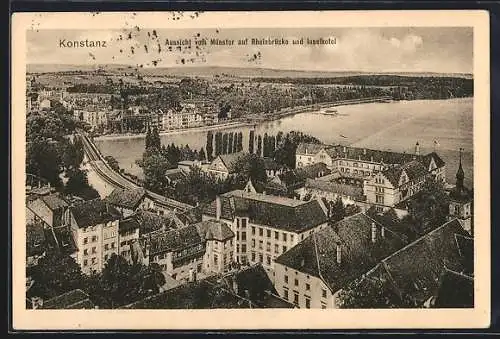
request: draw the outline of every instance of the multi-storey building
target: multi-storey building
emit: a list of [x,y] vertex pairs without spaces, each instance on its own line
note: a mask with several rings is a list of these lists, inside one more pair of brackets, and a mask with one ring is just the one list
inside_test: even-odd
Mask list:
[[203,210],[203,220],[215,218],[226,223],[236,235],[235,246],[235,261],[241,264],[261,263],[273,281],[274,260],[280,255],[288,250],[313,233],[327,226],[327,213],[326,208],[320,201],[312,200],[307,202],[286,198],[237,190],[221,195]]
[[117,188],[111,192],[111,194],[106,197],[105,200],[116,208],[122,213],[125,218],[133,214],[138,210],[155,210],[154,202],[148,197],[144,188],[130,189],[119,189]]
[[210,275],[210,274],[227,272],[233,263],[234,239],[234,234],[231,230],[225,223],[214,220],[206,220],[202,222],[177,229],[169,230],[162,229],[149,233],[141,239],[144,255],[144,264],[157,263],[165,273],[177,280],[182,281],[192,280],[194,275]]
[[380,260],[404,246],[403,240],[398,235],[364,214],[359,213],[341,220],[332,227],[328,227],[314,233],[276,259],[274,284],[281,297],[293,303],[300,308],[336,308],[338,292],[347,284],[375,266]]
[[28,198],[26,206],[27,218],[27,222],[33,223],[39,221],[43,221],[45,228],[60,227],[63,223],[63,216],[69,205],[65,199],[59,193],[50,193]]
[[90,274],[93,272],[100,272],[104,267],[107,260],[113,253],[119,254],[119,222],[122,217],[121,213],[110,204],[100,199],[96,199],[75,204],[67,210],[64,217],[66,225],[69,225],[75,244],[78,249],[75,260],[80,266],[83,273]]

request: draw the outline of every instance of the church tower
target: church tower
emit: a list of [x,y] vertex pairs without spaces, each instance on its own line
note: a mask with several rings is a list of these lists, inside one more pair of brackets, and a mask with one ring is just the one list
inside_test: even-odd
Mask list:
[[472,193],[469,189],[464,186],[464,171],[462,165],[462,148],[460,148],[459,163],[459,167],[456,174],[456,185],[451,191],[449,195],[450,199],[449,208],[449,220],[453,219],[458,218],[462,224],[465,230],[469,232],[472,236],[473,232],[472,217],[472,205],[473,197]]

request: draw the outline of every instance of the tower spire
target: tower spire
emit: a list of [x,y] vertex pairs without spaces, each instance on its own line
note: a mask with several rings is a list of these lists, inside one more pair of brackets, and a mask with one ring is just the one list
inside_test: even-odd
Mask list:
[[462,165],[462,148],[460,148],[459,151],[459,166],[456,175],[456,185],[457,189],[461,189],[463,188],[464,174],[464,173]]

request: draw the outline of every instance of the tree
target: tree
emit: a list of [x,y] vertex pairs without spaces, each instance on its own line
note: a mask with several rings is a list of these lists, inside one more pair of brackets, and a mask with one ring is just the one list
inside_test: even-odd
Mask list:
[[206,155],[206,153],[203,147],[199,150],[198,155],[198,156],[197,160],[202,161],[203,161],[207,160]]
[[346,215],[345,208],[341,197],[339,196],[338,196],[335,201],[333,205],[331,207],[330,215],[330,219],[332,222],[336,222],[342,220]]
[[239,178],[238,178],[242,183],[246,183],[250,178],[254,182],[264,182],[267,180],[267,176],[262,158],[261,158],[255,154],[245,154],[237,159],[234,165]]
[[215,156],[222,154],[222,133],[220,132],[216,132],[215,137]]
[[257,147],[257,153],[256,153],[259,157],[262,156],[262,138],[259,134],[258,138]]
[[228,134],[226,133],[224,133],[222,137],[222,154],[228,154]]
[[213,142],[214,136],[212,131],[208,131],[207,136],[206,146],[206,150],[207,160],[210,161],[213,159]]
[[88,182],[87,173],[79,169],[75,169],[68,172],[67,171],[68,179],[65,186],[65,193],[75,195],[85,199],[86,200],[91,200],[99,197],[100,196],[97,190],[94,189]]
[[231,152],[235,153],[239,152],[238,145],[238,133],[236,132],[234,132],[233,139],[233,151]]
[[254,152],[254,146],[255,132],[254,130],[250,130],[249,135],[249,153],[253,154]]
[[227,154],[233,153],[234,145],[234,135],[233,133],[229,133],[227,137]]
[[38,265],[33,267],[30,275],[35,282],[34,289],[28,292],[29,297],[37,296],[46,299],[52,298],[69,291],[83,287],[83,276],[79,266],[74,259],[53,249],[48,249],[45,256],[39,260]]
[[166,158],[163,155],[156,152],[152,153],[148,151],[145,151],[142,159],[135,162],[142,168],[144,175],[144,182],[145,188],[151,190],[162,195],[167,184],[165,176],[165,171],[170,168],[170,164]]
[[243,151],[243,133],[241,131],[238,133],[237,144],[237,148],[236,146],[237,152],[239,152]]
[[345,309],[352,309],[367,308],[371,309],[402,308],[415,307],[414,302],[408,297],[404,295],[400,296],[397,294],[389,281],[382,277],[374,276],[376,277],[370,277],[358,279],[349,284],[347,287],[339,292],[338,297],[339,307]]

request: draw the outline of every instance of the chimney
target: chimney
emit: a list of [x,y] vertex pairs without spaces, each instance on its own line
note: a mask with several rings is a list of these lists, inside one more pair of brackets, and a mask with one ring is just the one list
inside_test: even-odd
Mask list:
[[217,195],[216,198],[216,220],[220,220],[221,214],[221,200],[219,195]]
[[376,234],[377,228],[375,223],[373,222],[372,221],[371,228],[371,239],[372,243],[375,243],[376,241]]
[[338,244],[336,246],[336,260],[338,265],[339,263],[339,266],[342,262],[342,257],[341,259],[342,253],[341,246],[342,245]]
[[418,155],[416,156],[420,155],[420,146],[418,141],[417,140],[415,147],[415,155]]
[[385,228],[383,227],[381,227],[381,237],[384,238],[385,238]]

